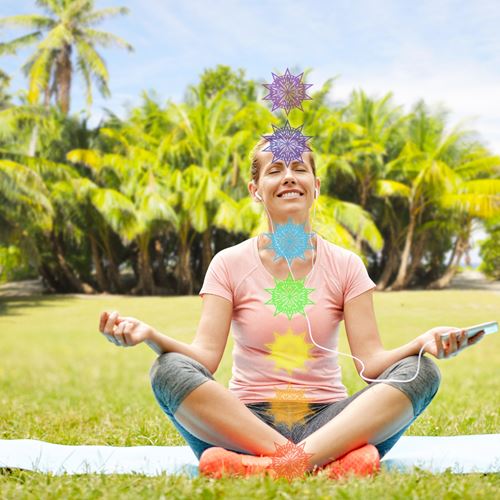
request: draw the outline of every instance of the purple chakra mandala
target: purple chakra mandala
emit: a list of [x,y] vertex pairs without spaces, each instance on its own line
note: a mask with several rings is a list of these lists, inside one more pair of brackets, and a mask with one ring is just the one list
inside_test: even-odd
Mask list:
[[288,115],[290,109],[297,108],[303,111],[302,105],[302,101],[312,99],[310,96],[306,95],[306,90],[313,85],[300,83],[303,73],[297,76],[292,75],[287,68],[284,76],[279,76],[273,73],[273,84],[262,84],[269,90],[269,94],[262,99],[267,100],[271,100],[273,104],[272,111],[279,108],[283,108]]
[[291,127],[287,119],[285,126],[281,128],[272,125],[275,134],[262,137],[269,141],[269,146],[261,151],[268,152],[273,152],[273,157],[272,162],[283,160],[287,168],[292,161],[303,162],[301,154],[307,151],[312,151],[305,142],[313,136],[305,136],[301,133],[303,125],[297,128]]

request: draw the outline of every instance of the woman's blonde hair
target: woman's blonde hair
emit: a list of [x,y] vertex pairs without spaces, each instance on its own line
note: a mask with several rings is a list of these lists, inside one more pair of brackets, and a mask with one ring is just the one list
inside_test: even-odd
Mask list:
[[[270,142],[266,138],[261,138],[258,143],[254,147],[250,155],[251,163],[251,176],[254,183],[258,183],[260,172],[260,166],[258,162],[257,154],[264,148],[262,147]],[[313,154],[310,152],[310,161],[314,176],[316,178],[316,168]]]

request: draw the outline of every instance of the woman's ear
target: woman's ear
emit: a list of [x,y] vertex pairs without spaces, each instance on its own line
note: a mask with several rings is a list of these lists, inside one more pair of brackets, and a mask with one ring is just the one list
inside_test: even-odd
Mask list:
[[252,180],[250,184],[254,186],[255,187],[255,191],[253,193],[256,198],[260,201],[263,201],[261,196],[260,195],[257,190],[257,186],[254,180]]

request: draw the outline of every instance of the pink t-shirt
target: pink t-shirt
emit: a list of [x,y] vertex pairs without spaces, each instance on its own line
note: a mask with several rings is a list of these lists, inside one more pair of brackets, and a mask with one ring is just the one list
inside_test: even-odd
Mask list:
[[[274,304],[266,304],[271,298],[271,292],[264,290],[276,288],[275,280],[263,265],[258,252],[256,236],[239,244],[221,251],[214,256],[208,269],[199,296],[206,293],[220,296],[232,302],[233,312],[231,327],[234,341],[232,376],[229,383],[229,390],[245,403],[263,402],[275,399],[278,391],[290,390],[299,391],[308,402],[324,403],[337,401],[347,397],[347,392],[341,381],[341,369],[338,365],[337,354],[319,348],[311,341],[306,317],[298,312],[290,318],[284,313],[274,314],[277,310]],[[312,291],[308,292],[308,299],[314,303],[305,305],[304,310],[307,314],[315,343],[333,350],[338,348],[339,324],[343,319],[343,307],[345,302],[375,287],[360,257],[353,253],[323,239],[317,234],[317,256],[314,268],[305,279],[304,286]]]

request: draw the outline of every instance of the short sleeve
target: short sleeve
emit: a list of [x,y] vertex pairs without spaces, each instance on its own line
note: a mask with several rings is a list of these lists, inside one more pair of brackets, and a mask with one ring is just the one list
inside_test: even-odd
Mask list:
[[220,296],[228,300],[233,303],[233,287],[229,271],[223,257],[220,252],[215,255],[210,263],[205,276],[202,288],[199,293],[202,298],[204,293],[208,293]]
[[372,281],[362,260],[358,255],[351,253],[347,261],[346,276],[344,286],[344,303],[371,289],[375,288],[376,284]]

